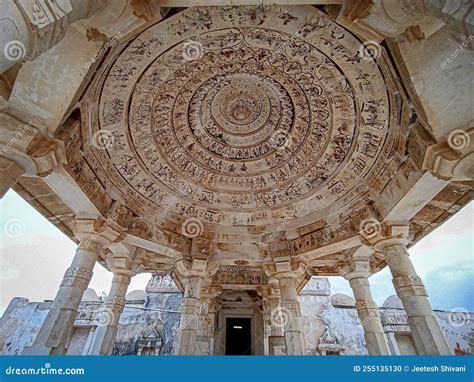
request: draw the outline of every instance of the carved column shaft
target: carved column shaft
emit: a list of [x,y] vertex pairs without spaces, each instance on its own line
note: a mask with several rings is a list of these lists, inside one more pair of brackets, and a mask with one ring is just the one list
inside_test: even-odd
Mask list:
[[92,277],[95,264],[101,249],[100,245],[89,240],[84,240],[78,247],[71,265],[66,272],[64,276],[58,292],[52,304],[48,314],[35,340],[34,345],[26,350],[24,354],[65,354],[66,350],[66,345],[70,336],[74,323],[79,305],[84,292],[87,288]]
[[180,324],[180,331],[177,348],[177,354],[182,355],[193,355],[195,350],[195,346],[197,334],[197,324],[200,311],[200,302],[202,282],[202,278],[197,276],[191,276],[187,278],[187,282],[185,287]]
[[281,298],[281,307],[284,325],[284,333],[287,355],[302,355],[306,353],[304,338],[301,322],[301,311],[297,294],[297,287],[298,283],[296,278],[288,277],[277,277],[279,283]]
[[116,274],[113,279],[109,294],[101,313],[97,329],[95,331],[92,346],[91,344],[90,354],[105,355],[110,355],[113,349],[113,345],[116,338],[120,317],[124,309],[126,302],[125,296],[131,279],[131,275]]
[[383,250],[387,262],[393,277],[393,284],[398,296],[401,300],[408,317],[408,322],[412,332],[417,350],[421,354],[451,354],[450,350],[433,311],[423,284],[420,278],[417,274],[409,257],[408,251],[402,243],[386,246]]
[[349,279],[350,285],[353,291],[356,302],[355,306],[363,327],[368,351],[370,355],[390,355],[389,348],[381,322],[377,306],[373,299],[367,277],[345,277]]

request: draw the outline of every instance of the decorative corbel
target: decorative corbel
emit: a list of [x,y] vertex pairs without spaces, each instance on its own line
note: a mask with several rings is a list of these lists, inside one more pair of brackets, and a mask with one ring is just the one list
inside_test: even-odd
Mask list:
[[451,181],[468,181],[474,179],[474,128],[466,131],[461,129],[455,130],[449,134],[446,141],[436,143],[427,148],[422,167],[425,170],[429,170],[433,175],[442,180]]

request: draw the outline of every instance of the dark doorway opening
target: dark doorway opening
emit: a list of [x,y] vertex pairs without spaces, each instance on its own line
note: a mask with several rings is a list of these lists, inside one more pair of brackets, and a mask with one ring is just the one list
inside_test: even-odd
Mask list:
[[251,318],[226,318],[226,348],[225,355],[251,355],[251,327],[250,329],[251,322]]

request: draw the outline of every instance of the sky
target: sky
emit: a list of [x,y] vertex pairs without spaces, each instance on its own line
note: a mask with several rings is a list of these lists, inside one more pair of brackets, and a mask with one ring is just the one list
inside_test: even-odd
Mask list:
[[[69,267],[75,252],[76,245],[11,189],[0,202],[0,315],[2,315],[11,299],[15,297],[25,297],[33,301],[53,300],[65,271]],[[449,310],[461,309],[474,312],[474,243],[473,239],[474,227],[474,202],[471,203],[409,250],[415,268],[424,282],[434,309]],[[395,294],[388,267],[369,278],[373,295],[377,304],[382,305],[388,296]],[[112,274],[97,264],[89,287],[94,289],[97,293],[108,292],[112,279]],[[330,277],[331,293],[342,293],[352,296],[352,291],[348,282],[341,277]],[[132,279],[129,290],[144,289],[150,278],[150,274],[140,274]]]

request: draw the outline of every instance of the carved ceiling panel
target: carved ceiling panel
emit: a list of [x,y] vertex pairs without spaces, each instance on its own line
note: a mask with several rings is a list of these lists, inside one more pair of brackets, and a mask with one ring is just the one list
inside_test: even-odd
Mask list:
[[[84,149],[106,190],[147,221],[160,225],[171,222],[179,224],[189,218],[199,219],[206,231],[241,235],[301,228],[332,213],[338,213],[363,206],[382,189],[399,164],[401,107],[388,63],[383,55],[374,60],[360,54],[361,42],[314,7],[262,7],[190,8],[145,30],[128,44],[111,65],[91,86],[90,96],[99,98],[87,104],[87,122]],[[107,144],[98,146],[91,143],[100,135],[108,136]]]

